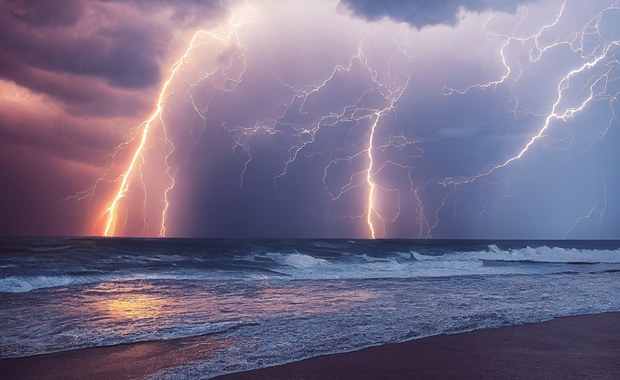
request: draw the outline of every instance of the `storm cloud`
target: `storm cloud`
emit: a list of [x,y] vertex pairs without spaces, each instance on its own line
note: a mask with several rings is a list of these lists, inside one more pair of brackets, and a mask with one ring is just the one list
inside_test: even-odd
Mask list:
[[[67,1],[61,13],[59,3],[11,2],[3,4],[0,45],[2,166],[6,182],[0,202],[4,210],[0,234],[100,234],[109,214],[105,212],[128,166],[146,119],[153,116],[150,131],[114,217],[116,235],[165,236],[262,237],[568,238],[618,238],[620,178],[614,164],[618,162],[620,67],[615,57],[620,53],[619,13],[610,2],[507,2],[501,1],[379,2],[343,1],[273,1],[220,3],[196,1]],[[169,69],[186,52],[175,71]],[[29,224],[38,214],[45,220]]]
[[384,1],[362,0],[341,0],[341,4],[357,15],[371,20],[375,20],[386,17],[396,21],[405,22],[418,28],[440,24],[444,24],[453,26],[458,22],[461,11],[482,12],[494,11],[513,12],[522,4],[532,2],[527,0],[518,1],[502,0],[442,0],[436,1],[414,0],[390,0]]

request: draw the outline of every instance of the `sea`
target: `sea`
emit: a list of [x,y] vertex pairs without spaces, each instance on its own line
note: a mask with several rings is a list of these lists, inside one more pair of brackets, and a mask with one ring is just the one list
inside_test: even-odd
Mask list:
[[620,311],[620,241],[351,240],[326,239],[272,240],[92,238],[0,238],[0,358],[13,358],[83,348],[201,337],[213,341],[213,350],[197,359],[152,375],[155,379],[202,378],[289,362],[321,355],[350,351],[391,342],[399,342],[433,335],[544,321],[558,317]]

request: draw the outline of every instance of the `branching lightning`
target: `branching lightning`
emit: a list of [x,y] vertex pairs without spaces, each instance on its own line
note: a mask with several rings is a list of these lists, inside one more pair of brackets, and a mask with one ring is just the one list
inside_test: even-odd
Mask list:
[[[515,29],[513,36],[489,35],[505,39],[498,52],[505,71],[501,78],[482,84],[474,84],[462,90],[445,87],[442,92],[445,96],[456,95],[464,95],[475,90],[494,90],[499,86],[509,83],[513,98],[505,104],[513,106],[507,110],[516,117],[519,106],[519,100],[512,91],[520,80],[523,73],[522,68],[516,76],[514,66],[520,66],[518,62],[514,64],[507,59],[506,49],[513,45],[530,46],[528,64],[536,64],[546,55],[560,48],[568,48],[582,59],[582,63],[566,72],[559,80],[555,89],[555,97],[548,113],[543,116],[524,109],[521,114],[543,117],[544,120],[540,127],[517,153],[483,171],[478,174],[461,178],[448,178],[441,182],[444,187],[452,186],[436,213],[436,223],[429,229],[429,237],[439,224],[439,213],[445,206],[447,199],[452,196],[459,186],[490,177],[495,172],[523,159],[539,140],[543,139],[556,121],[567,122],[583,111],[592,103],[598,101],[609,101],[612,115],[607,127],[599,136],[599,140],[605,136],[616,119],[614,105],[620,94],[617,89],[615,93],[608,91],[608,84],[619,79],[610,77],[612,71],[618,68],[617,50],[620,46],[620,40],[605,41],[600,30],[600,22],[607,13],[620,11],[618,5],[614,3],[602,10],[586,23],[581,30],[573,32],[568,39],[562,40],[558,39],[546,45],[541,42],[543,34],[557,26],[564,16],[567,3],[563,2],[553,22],[543,26],[533,34],[525,37],[517,37],[518,30],[528,15],[528,8],[524,8],[523,17]],[[585,96],[576,102],[569,100],[566,93],[574,87],[574,82],[589,74],[590,76],[584,89]],[[601,43],[588,51],[585,39],[594,36],[600,38]],[[584,219],[590,218],[599,205],[595,203],[587,215],[578,218],[569,233]],[[596,73],[593,69],[599,69]]]
[[[563,99],[564,92],[570,88],[570,82],[572,78],[598,65],[609,57],[614,48],[620,47],[620,40],[615,40],[605,46],[603,51],[599,54],[593,53],[591,57],[581,56],[587,61],[577,68],[571,70],[559,80],[556,90],[556,98],[551,108],[550,113],[546,116],[543,124],[536,134],[532,136],[522,149],[515,155],[507,159],[502,163],[493,166],[487,171],[469,178],[460,180],[448,179],[443,183],[448,184],[459,184],[472,182],[480,178],[488,176],[494,172],[520,159],[525,155],[535,142],[543,137],[553,121],[568,121],[576,114],[584,110],[589,103],[596,99],[598,95],[605,95],[605,92],[599,93],[595,90],[598,84],[606,79],[608,72],[596,78],[589,87],[589,94],[582,102],[573,106],[560,110]],[[539,38],[545,30],[553,27],[559,22],[563,14],[566,4],[564,2],[556,19],[552,24],[543,26],[537,33],[526,38],[509,37],[500,50],[503,65],[507,68],[507,72],[501,79],[484,84],[473,85],[462,91],[451,89],[444,89],[444,95],[450,95],[457,93],[462,95],[476,88],[486,88],[495,87],[505,82],[513,69],[505,62],[504,49],[513,41],[524,43],[529,40],[535,40],[535,50],[530,50],[530,62],[535,63],[542,57],[545,52],[562,45],[569,45],[575,53],[583,50],[583,40],[578,45],[576,42],[558,41],[550,45],[540,46]],[[582,40],[586,33],[586,28],[591,27],[598,31],[598,23],[605,12],[619,9],[615,7],[610,7],[601,12],[588,23],[581,34]],[[518,81],[518,77],[513,80]]]
[[[198,36],[204,32],[198,31],[193,37],[187,50],[171,68],[169,77],[166,80],[158,97],[155,110],[148,119],[145,120],[140,126],[141,132],[137,138],[139,142],[137,147],[133,154],[129,164],[126,170],[121,176],[121,181],[118,190],[107,208],[103,212],[102,217],[106,217],[105,228],[103,232],[103,236],[113,236],[116,230],[118,207],[119,202],[124,198],[129,188],[129,180],[137,166],[142,166],[137,162],[142,156],[145,145],[148,139],[151,128],[156,120],[161,118],[165,101],[171,90],[171,83],[177,72],[191,52]],[[167,209],[167,202],[163,209]]]
[[[410,75],[400,72],[386,73],[390,81],[385,83],[378,79],[378,74],[369,63],[364,53],[364,39],[358,45],[357,54],[352,57],[346,66],[340,65],[335,66],[330,75],[319,83],[311,86],[306,90],[299,90],[281,82],[282,85],[293,90],[296,96],[286,107],[288,112],[293,110],[300,115],[307,115],[306,105],[311,96],[320,94],[339,75],[350,74],[356,65],[360,65],[369,84],[368,88],[362,92],[352,104],[347,105],[340,111],[317,116],[310,126],[286,123],[282,118],[275,123],[295,130],[294,136],[299,140],[292,143],[289,152],[289,159],[284,163],[282,171],[274,177],[274,186],[278,190],[278,181],[287,175],[290,167],[298,158],[301,153],[315,142],[318,134],[323,128],[334,128],[341,124],[368,125],[367,141],[364,148],[355,144],[351,144],[352,148],[357,150],[354,154],[335,157],[331,157],[324,169],[323,181],[325,192],[334,201],[339,199],[345,194],[364,185],[367,189],[366,202],[363,213],[349,217],[353,219],[364,217],[368,230],[368,237],[377,238],[377,220],[385,225],[385,220],[377,210],[375,196],[378,185],[373,178],[377,171],[374,155],[375,150],[379,148],[375,146],[375,135],[381,119],[388,114],[395,112],[396,104],[407,88],[410,80]],[[327,183],[328,170],[339,162],[351,162],[366,156],[366,167],[351,174],[347,183],[339,187],[338,192],[332,192]],[[279,133],[274,128],[262,127],[247,128],[243,131],[244,141],[248,141],[247,135],[255,134],[259,130],[272,134]],[[370,96],[379,94],[383,103],[382,107],[370,107],[365,104]],[[413,57],[409,56],[394,40],[390,40],[398,54],[406,61],[410,61]],[[244,167],[242,178],[252,157],[247,147],[243,150],[248,152],[249,157]]]
[[[469,172],[466,176],[437,176],[425,183],[418,182],[417,175],[423,171],[424,140],[409,137],[416,134],[409,130],[392,132],[401,98],[410,88],[413,57],[394,39],[380,35],[388,53],[381,65],[371,59],[374,45],[368,42],[373,36],[367,35],[351,45],[351,54],[330,65],[324,75],[296,88],[272,74],[285,95],[279,108],[267,117],[233,125],[221,120],[216,127],[229,134],[234,155],[242,155],[241,168],[233,174],[239,177],[239,194],[244,197],[252,179],[248,174],[258,162],[252,145],[260,136],[282,141],[284,158],[268,176],[267,187],[273,186],[274,195],[284,196],[288,178],[304,160],[313,160],[322,172],[319,185],[330,210],[348,202],[336,217],[351,220],[370,238],[389,236],[390,228],[404,213],[402,205],[406,202],[416,215],[410,219],[419,237],[430,237],[441,228],[443,211],[452,210],[452,218],[456,220],[457,198],[462,187],[476,183],[504,184],[507,192],[511,181],[496,180],[497,173],[519,161],[524,161],[557,124],[571,121],[595,102],[609,102],[612,116],[598,136],[597,141],[604,139],[616,122],[615,109],[620,100],[620,90],[615,88],[618,76],[620,40],[606,40],[601,29],[602,20],[610,12],[620,12],[617,2],[608,6],[573,32],[545,43],[548,35],[560,28],[571,8],[565,1],[546,24],[524,33],[532,11],[524,6],[507,35],[487,32],[491,16],[483,27],[489,38],[499,43],[494,52],[500,72],[494,79],[460,89],[444,87],[441,93],[447,97],[462,97],[481,92],[505,89],[510,98],[505,103],[508,118],[536,120],[535,127],[512,153]],[[170,68],[152,112],[137,128],[137,133],[117,147],[106,172],[91,188],[74,196],[79,199],[93,196],[98,186],[108,182],[115,183],[114,194],[106,203],[100,218],[105,223],[101,232],[104,236],[114,236],[122,233],[123,220],[128,218],[121,205],[136,190],[142,193],[142,222],[147,232],[153,224],[146,211],[158,197],[151,196],[148,181],[149,150],[156,144],[163,151],[161,167],[156,168],[161,182],[161,205],[157,209],[158,235],[164,237],[179,172],[190,159],[190,153],[212,120],[220,120],[211,113],[213,100],[236,90],[250,63],[237,31],[248,19],[234,12],[232,20],[218,31],[197,30],[193,35],[186,49]],[[518,95],[520,86],[530,69],[562,49],[571,52],[577,63],[565,66],[551,85],[552,98],[546,100],[544,109],[526,109]],[[202,130],[195,133],[192,123],[191,142],[178,142],[178,126],[173,126],[168,110],[174,91],[183,98]],[[198,51],[207,41],[219,41],[224,48],[213,67],[205,68]],[[600,210],[601,225],[606,206],[607,188],[603,180],[603,199],[597,198],[591,209],[577,219],[566,235]],[[336,105],[314,101],[321,97],[331,99],[333,87],[350,82],[357,85]],[[492,203],[485,195],[477,194],[476,221],[487,218],[486,205]],[[131,154],[120,175],[110,180],[121,154],[130,150]],[[322,138],[331,134],[337,135],[339,148],[321,147]],[[433,208],[425,203],[426,196],[437,187],[441,192]],[[386,179],[397,172],[405,181],[395,185]],[[589,47],[595,37],[600,40],[596,47]],[[581,83],[578,97],[571,92]],[[572,136],[565,140],[572,146]]]
[[[164,153],[164,174],[171,184],[164,189],[163,203],[159,233],[162,237],[166,235],[166,216],[170,205],[169,194],[175,186],[175,175],[178,170],[173,170],[168,162],[176,147],[168,136],[168,132],[163,114],[167,100],[174,91],[172,83],[185,64],[192,61],[191,53],[202,44],[201,40],[206,37],[225,42],[238,42],[236,33],[237,29],[248,22],[248,9],[243,10],[234,12],[225,33],[218,31],[199,30],[194,33],[185,51],[171,67],[167,78],[164,82],[157,99],[155,108],[151,115],[139,125],[137,135],[119,145],[113,154],[112,163],[104,175],[95,184],[92,188],[77,196],[92,196],[98,184],[102,182],[112,167],[120,149],[137,141],[137,145],[126,168],[115,181],[120,181],[117,190],[100,216],[106,220],[102,236],[114,236],[117,232],[120,202],[126,197],[131,183],[135,179],[137,171],[138,180],[144,193],[143,213],[146,211],[146,198],[147,190],[143,178],[142,167],[145,162],[144,156],[147,144],[152,137],[153,129],[160,125],[163,134],[164,148],[168,150]],[[146,229],[148,229],[148,223],[144,213],[143,220]],[[204,118],[193,102],[196,113]],[[205,73],[202,81],[213,73]]]

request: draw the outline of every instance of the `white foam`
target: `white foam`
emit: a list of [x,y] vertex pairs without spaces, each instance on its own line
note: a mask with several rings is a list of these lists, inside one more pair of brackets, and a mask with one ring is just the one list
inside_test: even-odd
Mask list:
[[282,262],[292,267],[301,269],[312,268],[319,266],[329,265],[328,261],[323,259],[317,258],[311,256],[298,253],[294,253],[292,254],[288,254],[283,256]]
[[533,248],[529,246],[521,249],[505,250],[500,250],[496,245],[490,245],[489,251],[480,253],[478,258],[485,259],[515,261],[528,261],[552,263],[620,263],[620,250],[600,250],[550,247],[544,246]]
[[79,284],[83,284],[101,281],[101,278],[85,277],[79,277],[67,275],[62,275],[60,276],[13,276],[2,278],[0,278],[0,292],[9,293],[19,293],[26,292],[37,289],[66,286]]
[[[15,275],[0,278],[0,293],[20,293],[38,289],[89,284],[114,281],[153,280],[194,280],[199,281],[220,280],[249,280],[266,278],[319,280],[326,279],[414,278],[419,277],[437,277],[475,275],[553,273],[568,271],[591,272],[592,265],[580,266],[570,264],[581,263],[599,263],[604,267],[600,270],[619,269],[620,259],[620,250],[602,250],[548,247],[545,246],[503,250],[494,245],[490,245],[487,250],[467,252],[448,252],[442,255],[424,255],[417,252],[397,252],[378,257],[365,254],[343,256],[331,259],[315,257],[311,255],[298,252],[288,253],[273,252],[247,256],[243,259],[265,262],[265,258],[273,263],[266,268],[259,267],[248,270],[241,268],[236,270],[224,269],[217,267],[196,269],[192,268],[157,270],[137,270],[133,269],[129,272],[97,275],[39,275],[35,276]],[[507,262],[511,265],[485,265],[486,261]],[[532,262],[538,265],[528,265]]]
[[423,255],[416,252],[411,252],[415,259],[422,262],[455,261],[488,260],[519,262],[558,263],[570,264],[573,263],[597,263],[620,264],[620,250],[600,250],[551,247],[543,246],[534,248],[529,246],[524,248],[503,250],[494,245],[490,245],[488,249],[484,251],[462,252],[440,255]]
[[[397,252],[392,256],[377,257],[364,254],[356,256],[357,260],[327,260],[299,253],[286,254],[282,253],[271,253],[266,256],[285,267],[276,269],[296,279],[345,279],[390,278],[437,277],[471,275],[550,273],[569,270],[574,271],[586,271],[591,269],[570,265],[577,263],[598,263],[611,265],[620,264],[620,250],[602,250],[542,247],[503,250],[494,245],[490,245],[487,250],[482,251],[446,253],[442,255],[424,255],[417,252]],[[483,263],[487,261],[511,262],[511,266],[488,266]],[[542,264],[536,266],[526,265],[531,262]],[[546,264],[564,264],[559,269],[557,265],[543,265]]]

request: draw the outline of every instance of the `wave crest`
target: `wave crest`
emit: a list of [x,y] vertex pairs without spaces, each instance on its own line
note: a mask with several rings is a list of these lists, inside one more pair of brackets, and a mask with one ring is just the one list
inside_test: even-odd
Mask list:
[[220,281],[278,279],[306,279],[313,280],[436,277],[477,275],[530,274],[613,272],[620,270],[620,249],[580,249],[543,246],[505,249],[492,244],[485,249],[467,252],[461,252],[448,248],[423,251],[423,247],[412,247],[417,250],[388,250],[363,248],[338,252],[332,249],[328,252],[307,248],[284,252],[273,251],[196,257],[179,254],[161,257],[146,253],[99,258],[88,256],[79,259],[88,262],[88,268],[84,268],[86,263],[71,261],[73,268],[59,256],[53,268],[48,268],[49,262],[34,268],[20,265],[20,260],[12,261],[0,269],[0,293],[21,293],[39,289],[111,282],[122,282],[138,280],[155,281]]

